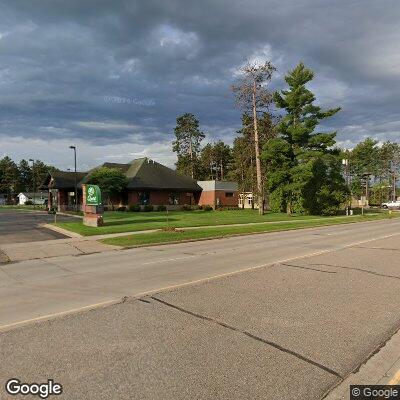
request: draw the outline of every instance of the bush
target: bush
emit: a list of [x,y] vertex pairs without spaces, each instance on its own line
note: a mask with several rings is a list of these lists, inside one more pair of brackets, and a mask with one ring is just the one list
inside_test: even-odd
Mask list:
[[154,210],[154,209],[153,205],[147,204],[145,205],[144,206],[143,211],[148,212],[150,212]]
[[33,201],[29,200],[28,200],[23,204],[28,205],[33,205]]
[[185,204],[186,205],[182,205],[181,210],[184,211],[192,211],[193,209],[193,207],[189,205]]
[[117,211],[126,211],[127,209],[127,207],[125,206],[121,206],[117,208]]
[[218,211],[233,210],[237,210],[241,209],[237,206],[220,206],[216,207],[217,212]]
[[213,207],[209,205],[205,205],[204,207],[203,205],[203,211],[213,211]]
[[157,207],[157,211],[166,211],[167,209],[168,208],[164,205],[158,205]]
[[141,211],[141,209],[140,205],[136,204],[131,204],[129,207],[129,211],[132,212],[137,212]]

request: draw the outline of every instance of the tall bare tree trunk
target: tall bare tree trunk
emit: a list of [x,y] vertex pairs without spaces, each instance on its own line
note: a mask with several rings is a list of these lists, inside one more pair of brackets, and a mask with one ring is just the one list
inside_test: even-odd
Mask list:
[[396,186],[397,178],[396,174],[397,168],[397,163],[393,162],[393,196],[392,200],[395,201],[396,201],[397,198],[396,193]]
[[[256,83],[254,79],[252,98],[253,102],[252,106],[253,110],[253,114],[254,136],[255,151],[256,159],[256,168],[257,182],[258,200],[259,214],[264,215],[264,199],[262,183],[261,169],[260,154],[259,144],[258,125],[257,121],[256,98]],[[253,201],[254,203],[254,198]]]
[[191,177],[194,178],[194,171],[193,154],[193,150],[192,145],[193,147],[192,139],[190,136],[190,144],[189,148],[191,164]]

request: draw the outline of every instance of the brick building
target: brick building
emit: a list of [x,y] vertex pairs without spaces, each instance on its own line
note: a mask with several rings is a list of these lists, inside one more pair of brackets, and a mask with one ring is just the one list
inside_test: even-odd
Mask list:
[[[101,167],[116,168],[123,172],[129,180],[126,189],[116,198],[110,199],[113,206],[128,206],[133,204],[137,204],[141,206],[148,204],[155,206],[160,205],[164,205],[171,209],[179,209],[183,204],[193,205],[197,205],[202,190],[195,180],[189,177],[180,175],[175,171],[147,158],[140,158],[125,164],[119,163],[105,163],[87,172],[81,172],[77,173],[78,191],[78,204],[82,205],[82,194],[81,185],[88,182],[93,171]],[[53,206],[60,210],[73,210],[75,203],[74,194],[75,176],[74,172],[55,171],[49,174],[46,183],[49,189],[49,207]]]
[[224,181],[217,181],[213,180],[211,181],[197,181],[198,184],[202,189],[198,204],[201,205],[210,205],[214,208],[220,206],[238,206],[238,185],[236,182]]
[[[149,204],[154,206],[165,205],[169,210],[180,209],[182,205],[210,205],[214,208],[218,206],[238,206],[238,188],[236,182],[214,181],[201,181],[197,182],[193,179],[179,174],[175,171],[147,158],[140,158],[127,163],[105,163],[87,172],[77,172],[78,201],[79,209],[82,203],[82,184],[89,183],[91,174],[100,167],[117,168],[129,179],[126,189],[115,198],[110,199],[110,204],[115,207],[128,206],[135,204],[142,206]],[[68,171],[55,171],[48,174],[45,184],[49,189],[49,198],[48,202],[49,208],[54,207],[60,211],[75,210],[75,173]]]

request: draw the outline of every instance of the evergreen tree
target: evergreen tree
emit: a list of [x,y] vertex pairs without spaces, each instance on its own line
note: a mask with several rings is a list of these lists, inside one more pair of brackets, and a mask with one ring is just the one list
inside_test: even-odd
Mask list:
[[6,156],[0,160],[0,193],[4,193],[7,194],[8,200],[11,201],[12,194],[16,193],[18,189],[19,177],[18,168],[14,161],[12,161],[10,157]]
[[201,141],[205,138],[205,134],[199,130],[199,122],[193,114],[186,113],[177,118],[177,123],[174,130],[176,139],[173,143],[173,151],[177,153],[178,157],[177,167],[177,171],[190,176],[193,178],[197,178],[200,168],[199,158]]
[[23,159],[22,159],[18,165],[19,175],[19,190],[17,191],[22,191],[31,192],[33,189],[32,170],[27,160]]
[[314,104],[315,96],[305,85],[313,79],[313,72],[301,63],[286,75],[285,80],[290,89],[274,93],[274,100],[277,107],[285,110],[286,114],[277,126],[278,137],[267,142],[264,147],[263,158],[268,164],[267,186],[271,193],[270,201],[274,210],[293,212],[304,212],[312,214],[334,214],[347,197],[347,189],[341,172],[340,151],[334,148],[336,132],[314,132],[320,121],[337,113],[340,108],[324,111]]
[[201,175],[202,179],[220,180],[224,180],[229,172],[229,170],[231,163],[231,148],[221,140],[216,143],[208,143],[201,151],[200,157],[200,161],[202,169]]

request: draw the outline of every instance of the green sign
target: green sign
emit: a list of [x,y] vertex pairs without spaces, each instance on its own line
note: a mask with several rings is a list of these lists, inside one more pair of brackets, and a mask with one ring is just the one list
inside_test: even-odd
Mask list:
[[100,205],[101,203],[101,193],[100,188],[96,185],[87,185],[86,188],[86,205]]

